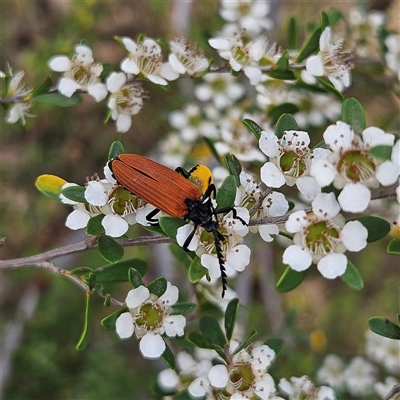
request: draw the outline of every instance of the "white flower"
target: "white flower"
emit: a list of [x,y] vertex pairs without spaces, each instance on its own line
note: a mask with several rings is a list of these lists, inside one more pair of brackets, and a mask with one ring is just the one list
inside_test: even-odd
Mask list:
[[377,334],[369,330],[367,330],[365,335],[366,339],[366,346],[365,353],[369,359],[381,365],[390,373],[397,376],[400,372],[400,344],[398,340],[388,338]]
[[306,62],[306,67],[307,73],[313,76],[327,76],[337,90],[341,91],[345,88],[350,86],[351,82],[350,70],[353,68],[349,61],[350,55],[343,51],[343,39],[334,44],[330,44],[331,32],[330,27],[326,27],[324,31],[322,32],[319,43],[320,50],[318,54],[308,58]]
[[388,68],[395,73],[397,73],[397,79],[400,80],[400,35],[394,33],[389,35],[385,38],[384,42],[387,48],[387,52],[385,54],[385,58]]
[[207,120],[203,114],[203,111],[199,105],[192,103],[188,103],[180,110],[172,111],[169,115],[169,122],[171,126],[179,131],[182,138],[185,142],[191,143],[197,140],[198,138],[203,136],[215,139],[218,135],[218,131],[215,122]]
[[345,369],[343,373],[345,378],[345,382],[347,390],[351,395],[359,397],[367,396],[373,392],[373,386],[376,381],[376,367],[364,358],[357,356],[352,359],[349,364]]
[[396,385],[400,384],[399,380],[391,376],[386,377],[386,378],[384,382],[376,382],[374,385],[374,390],[379,397],[379,398],[383,398],[388,395],[389,392],[393,389],[394,385]]
[[75,55],[70,59],[66,56],[60,55],[52,57],[48,62],[49,68],[57,72],[64,72],[63,78],[59,79],[57,86],[58,91],[66,97],[70,97],[78,90],[87,92],[98,102],[104,99],[107,95],[107,90],[105,85],[101,81],[100,76],[103,70],[103,66],[99,63],[95,63],[92,54],[92,50],[88,46],[81,44],[75,46]]
[[207,378],[203,377],[199,378],[192,382],[188,389],[190,394],[194,396],[208,395],[212,399],[218,393],[224,394],[224,398],[237,399],[243,399],[255,397],[262,399],[268,399],[270,394],[274,394],[275,390],[273,379],[266,371],[275,355],[274,351],[266,345],[255,347],[249,346],[231,357],[231,361],[227,365],[223,364],[216,365],[211,368],[208,374]]
[[116,331],[120,338],[124,339],[131,337],[134,332],[137,338],[141,338],[139,347],[142,354],[145,358],[159,358],[166,348],[165,343],[161,336],[165,333],[168,337],[183,336],[186,319],[183,315],[170,315],[174,312],[172,306],[177,302],[179,294],[178,288],[167,281],[167,288],[164,294],[159,297],[152,293],[143,285],[129,291],[125,302],[130,312],[124,312],[117,318],[116,325]]
[[345,223],[344,218],[339,214],[340,208],[333,193],[321,193],[316,197],[312,203],[312,213],[306,214],[303,210],[292,213],[289,217],[286,226],[287,231],[295,234],[293,240],[295,244],[290,246],[283,252],[283,262],[296,271],[302,271],[308,269],[312,263],[317,264],[317,268],[325,278],[332,279],[342,275],[346,271],[347,265],[347,257],[343,254],[346,250],[353,251],[359,251],[366,246],[368,233],[367,229],[358,221],[350,221]]
[[[240,185],[237,189],[235,203],[235,205],[245,207],[250,211],[259,199],[262,193],[259,186],[256,182],[254,176],[253,176],[243,171],[240,174]],[[251,218],[275,217],[282,216],[288,211],[289,205],[284,195],[280,193],[271,191],[264,199],[258,209],[252,213]],[[279,232],[279,227],[275,224],[264,224],[266,225],[254,226],[249,228],[253,233],[258,231],[263,240],[269,242],[273,240],[272,235],[277,235]]]
[[315,179],[309,176],[309,172],[312,165],[316,160],[325,158],[329,151],[319,148],[312,150],[309,147],[310,139],[308,133],[303,131],[286,131],[280,140],[273,132],[263,131],[260,138],[259,143],[260,149],[269,157],[269,161],[261,168],[261,179],[267,186],[279,188],[285,184],[292,186],[295,184],[306,200],[313,200],[316,195],[320,193],[320,186]]
[[226,0],[222,0],[219,12],[221,16],[225,21],[237,23],[241,29],[244,29],[252,35],[257,35],[263,30],[271,30],[274,24],[272,20],[268,17],[270,10],[270,3],[263,0],[240,0],[236,1]]
[[184,74],[193,75],[197,74],[207,69],[209,63],[208,59],[203,56],[203,51],[196,49],[196,45],[190,44],[187,39],[183,38],[179,38],[169,42],[171,50],[168,59],[172,69],[176,72],[180,74]]
[[9,106],[7,109],[6,122],[10,124],[16,123],[20,120],[24,126],[26,122],[24,117],[33,117],[33,115],[29,113],[34,104],[34,102],[30,100],[30,94],[33,89],[29,89],[25,88],[25,84],[23,80],[25,76],[25,71],[19,71],[13,74],[10,68],[11,79],[7,90],[6,97],[10,97],[13,98],[13,102]]
[[127,78],[125,73],[119,72],[120,73],[114,72],[109,75],[106,82],[108,91],[110,92],[110,96],[107,102],[107,106],[111,111],[111,118],[116,121],[116,126],[117,132],[123,133],[128,131],[131,126],[131,116],[139,113],[143,105],[144,90],[139,82],[135,82],[126,84]]
[[337,125],[330,125],[323,134],[326,145],[333,151],[324,159],[317,160],[311,165],[310,175],[314,177],[320,186],[327,186],[332,183],[337,189],[343,189],[338,198],[339,204],[344,211],[353,212],[363,212],[368,206],[371,196],[370,188],[376,188],[381,184],[385,186],[395,183],[398,179],[400,168],[395,162],[382,160],[372,156],[369,152],[371,148],[381,145],[392,146],[394,142],[394,135],[387,133],[376,127],[368,127],[361,133],[362,137],[355,135],[350,126],[338,120]]
[[336,396],[334,391],[332,388],[325,386],[316,387],[314,383],[306,376],[300,377],[292,377],[288,380],[284,378],[281,378],[279,385],[280,390],[284,393],[288,395],[289,400],[298,400],[302,399],[313,400],[336,400]]
[[251,85],[256,85],[260,82],[262,75],[260,68],[260,64],[264,65],[274,65],[276,59],[279,57],[280,51],[276,43],[272,42],[265,36],[261,36],[253,40],[245,36],[244,30],[233,37],[218,37],[209,39],[210,46],[216,49],[222,58],[228,60],[232,69],[237,72],[243,70],[244,74],[248,77]]
[[234,103],[237,100],[244,96],[246,90],[244,85],[236,81],[234,77],[229,73],[211,73],[213,74],[208,74],[203,77],[204,82],[197,85],[194,89],[194,94],[197,99],[203,102],[212,101],[215,106],[219,109],[223,109]]
[[317,380],[319,383],[328,384],[334,389],[340,391],[344,388],[344,377],[343,373],[345,366],[344,362],[342,360],[338,355],[331,354],[326,356],[324,360],[322,365],[317,372]]
[[119,39],[128,52],[128,57],[123,59],[120,66],[122,71],[135,75],[140,75],[146,78],[152,82],[159,85],[167,85],[169,81],[177,79],[180,74],[173,70],[168,62],[163,64],[162,57],[162,51],[160,46],[153,38],[144,38],[141,42],[137,43],[129,37],[123,37]]

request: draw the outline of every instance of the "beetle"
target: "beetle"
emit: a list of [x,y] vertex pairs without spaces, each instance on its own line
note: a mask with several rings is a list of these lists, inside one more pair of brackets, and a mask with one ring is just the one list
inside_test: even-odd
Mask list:
[[212,179],[211,171],[206,166],[200,165],[194,167],[187,173],[181,168],[173,170],[143,156],[135,154],[120,154],[109,161],[108,165],[114,177],[118,183],[130,192],[156,207],[155,212],[151,212],[147,217],[148,221],[155,222],[152,218],[160,210],[174,217],[186,219],[193,222],[194,228],[185,241],[183,247],[186,252],[198,226],[202,227],[208,232],[213,234],[215,247],[221,273],[222,289],[222,298],[225,294],[227,283],[227,277],[225,267],[225,261],[222,250],[223,235],[218,231],[219,225],[217,214],[233,211],[233,216],[241,220],[243,224],[247,223],[237,216],[234,207],[215,209],[212,202],[212,197],[216,195],[216,189]]

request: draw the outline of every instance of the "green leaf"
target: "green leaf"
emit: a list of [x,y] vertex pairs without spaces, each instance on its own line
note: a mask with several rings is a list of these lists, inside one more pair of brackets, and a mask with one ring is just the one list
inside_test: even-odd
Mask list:
[[186,252],[183,248],[178,245],[172,242],[169,246],[170,251],[172,255],[176,258],[176,260],[183,264],[186,268],[189,268],[191,261],[188,252]]
[[173,310],[174,310],[172,314],[175,315],[184,315],[188,314],[194,310],[197,306],[197,304],[196,303],[186,302],[180,302],[182,303],[177,303],[172,306]]
[[389,242],[389,243],[387,247],[387,252],[390,254],[399,255],[400,253],[400,238],[398,237],[393,239]]
[[389,222],[381,218],[373,216],[361,216],[354,219],[362,223],[368,231],[368,235],[367,240],[368,243],[376,241],[381,239],[387,235],[390,231],[391,226]]
[[276,106],[269,107],[267,111],[267,116],[273,120],[273,121],[277,121],[283,113],[284,114],[286,113],[293,114],[300,110],[299,109],[297,105],[293,103],[285,102],[287,103],[282,103]]
[[232,207],[234,204],[236,193],[237,186],[235,177],[229,174],[224,180],[221,185],[217,193],[216,199],[217,205],[217,209]]
[[344,274],[340,276],[340,277],[345,284],[351,288],[356,290],[360,290],[364,287],[364,283],[362,278],[360,274],[353,264],[349,261],[348,261],[346,270]]
[[151,293],[155,294],[156,296],[161,297],[165,292],[167,288],[167,282],[166,278],[162,277],[160,277],[150,282],[147,287]]
[[204,267],[201,264],[200,258],[199,257],[195,257],[191,263],[189,267],[189,273],[188,271],[189,281],[192,283],[196,283],[205,276],[208,270]]
[[325,28],[329,26],[330,24],[329,18],[326,12],[322,11],[320,14],[320,21],[321,31],[323,32]]
[[341,113],[342,122],[343,121],[352,126],[354,132],[358,134],[366,128],[366,117],[364,109],[360,102],[354,98],[347,98],[343,103]]
[[250,333],[235,349],[233,353],[233,355],[239,353],[240,351],[248,346],[257,334],[257,331],[253,329]]
[[275,353],[275,358],[279,355],[282,350],[284,345],[284,341],[280,338],[270,338],[264,342],[264,344],[270,347]]
[[288,70],[289,64],[289,55],[287,50],[286,50],[275,64],[275,71],[279,71],[284,72]]
[[319,46],[319,40],[322,33],[322,30],[320,26],[317,26],[311,34],[310,36],[306,42],[300,50],[298,55],[296,59],[296,62],[300,63],[304,60],[310,55],[318,50]]
[[393,339],[400,340],[400,327],[393,322],[386,318],[382,317],[373,317],[368,320],[368,325],[371,331],[385,337]]
[[159,225],[155,226],[150,226],[151,225],[147,226],[142,226],[140,227],[150,232],[157,234],[161,236],[167,236],[160,226]]
[[376,146],[371,148],[369,151],[370,154],[375,157],[384,160],[391,160],[392,151],[392,147],[391,146],[379,145],[381,146]]
[[398,326],[399,324],[400,326],[400,314],[399,312],[396,316]]
[[84,325],[82,333],[80,338],[76,346],[77,351],[78,350],[83,350],[87,345],[90,339],[91,333],[91,324],[90,303],[91,295],[88,291],[87,293],[86,291],[85,306]]
[[301,284],[307,274],[308,269],[299,272],[294,270],[288,266],[276,284],[276,288],[278,292],[288,292],[292,290]]
[[297,78],[296,74],[291,70],[283,71],[275,70],[271,70],[273,71],[265,71],[264,73],[270,77],[275,79],[284,80],[296,80]]
[[261,136],[261,134],[263,130],[257,123],[249,119],[245,119],[241,121],[255,136],[257,140],[259,140]]
[[[188,390],[186,389],[183,390],[173,395],[172,396],[172,400],[193,400],[193,399],[189,394]],[[203,398],[199,398],[200,400]]]
[[83,267],[79,267],[69,270],[69,274],[74,275],[84,275],[89,272],[93,272],[93,268],[89,267],[87,267],[81,266]]
[[161,356],[164,361],[171,369],[175,369],[175,359],[174,355],[168,345],[166,343],[166,347],[162,355]]
[[117,282],[128,282],[128,273],[131,268],[134,268],[143,277],[147,271],[148,267],[147,261],[143,259],[137,258],[133,258],[124,260],[98,268],[94,272],[98,283]]
[[332,93],[338,97],[340,101],[343,101],[344,97],[342,93],[338,90],[335,87],[330,81],[323,77],[316,77],[316,78],[321,85],[323,86],[326,91]]
[[214,343],[218,345],[219,347],[223,348],[227,341],[225,336],[218,321],[214,316],[210,315],[203,315],[200,319],[199,324],[201,332]]
[[111,144],[108,155],[108,160],[111,160],[116,157],[120,155],[125,153],[125,151],[124,147],[120,141],[115,141]]
[[297,37],[297,31],[298,29],[297,22],[296,18],[292,17],[291,17],[289,21],[288,30],[288,34],[289,48],[292,49],[296,49],[298,48]]
[[116,328],[116,322],[117,318],[123,313],[128,311],[127,310],[125,307],[114,312],[101,320],[101,324],[108,330],[115,330]]
[[55,93],[42,94],[35,97],[35,102],[39,103],[46,104],[58,107],[70,107],[75,106],[82,102],[81,96],[75,93],[70,97],[63,96],[63,95],[57,92],[53,92]]
[[285,113],[280,116],[276,124],[275,129],[275,134],[278,138],[282,138],[283,134],[285,131],[298,130],[298,125],[295,119],[291,114]]
[[233,333],[236,322],[237,316],[239,309],[239,299],[235,298],[231,300],[230,300],[227,306],[225,313],[224,324],[226,336],[229,342],[232,338]]
[[229,154],[224,156],[224,160],[228,170],[229,174],[235,177],[236,182],[236,186],[239,187],[240,185],[240,174],[242,170],[242,167],[238,159],[231,153]]
[[335,8],[332,8],[329,12],[328,14],[329,18],[329,24],[330,26],[334,26],[340,19],[343,19],[343,15],[341,11]]
[[134,268],[130,268],[128,272],[127,277],[133,288],[136,288],[143,285],[144,287],[144,283],[142,279],[142,276],[139,271],[138,271]]
[[87,277],[87,284],[88,282],[89,289],[93,291],[96,285],[96,275],[93,273],[89,273]]
[[214,145],[213,141],[208,138],[203,136],[203,139],[207,146],[210,150],[215,159],[217,160],[220,165],[221,163],[221,158],[219,154]]
[[102,224],[101,223],[103,219],[105,216],[104,214],[100,214],[90,218],[87,224],[86,229],[86,234],[89,236],[95,236],[103,234],[105,230]]
[[124,249],[116,240],[111,237],[107,235],[101,235],[98,239],[98,246],[100,254],[108,261],[114,263],[118,261],[123,257],[124,253]]
[[46,174],[44,175],[40,175],[36,180],[35,185],[39,191],[40,191],[44,194],[52,199],[57,201],[61,201],[60,196],[62,192],[62,187],[68,182],[58,176]]
[[169,216],[161,216],[159,219],[159,224],[162,229],[167,236],[175,240],[176,240],[177,230],[181,227],[187,223],[184,220],[177,218]]
[[102,63],[103,69],[101,73],[100,78],[101,80],[105,81],[108,76],[114,71],[114,69],[112,65],[108,63]]
[[36,88],[30,93],[30,97],[33,99],[35,99],[35,97],[40,95],[47,94],[53,85],[53,83],[51,77],[46,77],[44,81]]
[[62,194],[67,198],[70,200],[80,203],[87,203],[87,201],[85,198],[85,194],[86,188],[78,185],[75,185],[66,187],[62,190]]
[[219,349],[220,350],[221,348],[210,340],[207,336],[200,332],[194,331],[187,333],[187,340],[191,343],[197,347],[207,349],[211,349],[215,350]]

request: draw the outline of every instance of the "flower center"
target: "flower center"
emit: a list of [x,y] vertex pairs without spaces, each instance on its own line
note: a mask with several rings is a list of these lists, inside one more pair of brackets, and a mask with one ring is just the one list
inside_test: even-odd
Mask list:
[[121,187],[117,187],[111,195],[110,198],[110,204],[113,210],[116,214],[123,215],[129,212],[134,212],[136,206],[138,209],[138,199],[133,195],[125,189]]
[[229,375],[229,379],[230,383],[234,386],[236,390],[245,391],[249,389],[253,383],[254,379],[254,374],[252,370],[251,365],[247,363],[237,363],[232,366]]
[[355,150],[351,150],[344,153],[340,158],[337,164],[337,170],[341,173],[345,175],[345,177],[354,182],[361,182],[366,180],[372,176],[375,172],[376,166],[372,159],[365,151]]
[[162,324],[163,318],[163,313],[161,308],[155,303],[149,303],[140,307],[139,315],[136,319],[136,324],[146,329],[151,330],[158,328]]
[[311,252],[318,254],[325,254],[333,251],[337,243],[340,242],[339,235],[339,231],[327,221],[319,221],[307,227],[308,231],[305,237],[307,245]]
[[280,167],[283,173],[290,176],[298,177],[302,175],[306,172],[307,165],[303,157],[293,150],[289,150],[282,154],[279,161]]

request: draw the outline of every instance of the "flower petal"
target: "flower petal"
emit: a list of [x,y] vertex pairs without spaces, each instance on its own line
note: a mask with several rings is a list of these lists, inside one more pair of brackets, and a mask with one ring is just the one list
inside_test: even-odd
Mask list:
[[67,97],[71,97],[76,91],[76,90],[80,88],[80,85],[76,83],[73,79],[67,78],[61,78],[58,83],[57,88],[58,91],[62,94]]
[[184,334],[184,328],[186,324],[186,318],[182,315],[170,315],[165,318],[163,323],[164,329],[165,327],[165,332],[168,337],[177,337],[175,336],[182,337]]
[[330,253],[325,256],[318,262],[317,267],[319,271],[325,278],[329,279],[333,279],[339,276],[343,275],[346,270],[347,266],[347,257],[343,254],[334,253]]
[[142,285],[129,291],[127,296],[125,302],[129,309],[130,308],[136,308],[140,306],[149,298],[150,294],[148,288]]
[[140,69],[136,62],[131,59],[132,58],[126,57],[128,58],[123,59],[120,65],[121,70],[127,73],[130,73],[135,75],[139,74],[140,70]]
[[251,251],[249,247],[245,245],[238,245],[229,250],[226,256],[226,263],[230,265],[233,269],[240,272],[244,270],[246,266],[250,263],[250,259]]
[[48,65],[51,70],[58,72],[65,72],[70,70],[71,68],[71,63],[70,59],[66,56],[62,55],[58,56],[54,56],[48,61]]
[[308,269],[312,262],[312,257],[308,249],[300,246],[294,245],[290,245],[292,246],[287,247],[284,252],[282,257],[283,263],[289,265],[293,270],[298,271],[302,271]]
[[177,286],[173,285],[168,281],[167,284],[167,288],[163,295],[159,297],[159,301],[171,306],[177,302],[179,295],[179,290]]
[[365,211],[368,206],[371,197],[371,193],[369,189],[360,183],[351,183],[346,185],[338,197],[339,204],[344,211],[356,213]]
[[357,221],[348,221],[340,232],[340,238],[346,248],[350,251],[356,252],[361,250],[366,247],[367,243],[368,231],[361,222]]
[[90,181],[85,191],[85,198],[88,202],[90,204],[94,206],[104,206],[108,201],[108,197],[106,193],[105,194],[105,189],[101,183],[97,181]]
[[96,84],[89,85],[87,88],[88,94],[92,96],[96,101],[97,102],[99,102],[106,98],[106,97],[108,93],[106,86],[102,83],[94,83]]
[[123,339],[131,337],[134,332],[134,321],[133,317],[130,312],[124,312],[117,318],[116,323],[116,332],[121,339]]
[[163,353],[166,347],[165,343],[161,336],[152,332],[147,332],[142,338],[139,345],[139,348],[143,356],[143,357],[152,359],[160,357]]
[[104,217],[101,223],[105,230],[105,234],[114,237],[118,238],[125,234],[128,230],[129,226],[128,224],[121,216],[117,215],[109,214]]
[[286,181],[284,175],[276,166],[276,165],[271,162],[266,162],[268,163],[264,164],[260,171],[261,177],[261,179],[267,186],[272,187],[278,188],[284,185]]
[[229,378],[229,376],[227,368],[225,365],[214,365],[210,370],[208,374],[208,377],[210,381],[211,385],[217,388],[223,388],[227,385]]
[[69,214],[66,220],[66,226],[71,229],[74,230],[85,228],[90,218],[90,214],[88,212],[81,210],[74,210],[73,212]]

